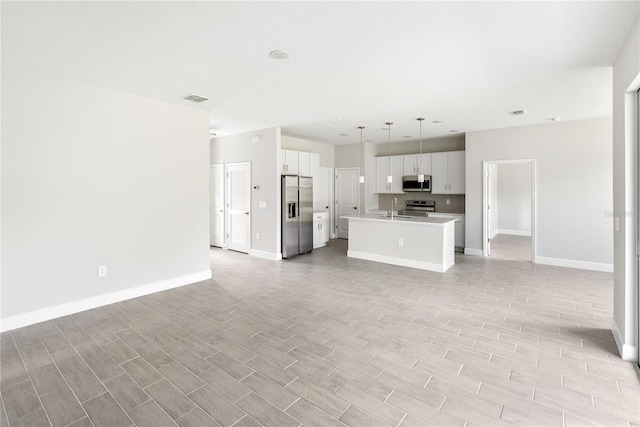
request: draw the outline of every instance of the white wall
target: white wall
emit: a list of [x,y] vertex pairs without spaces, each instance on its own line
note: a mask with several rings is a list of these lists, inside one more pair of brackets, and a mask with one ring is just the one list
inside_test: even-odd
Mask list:
[[636,158],[638,150],[635,98],[635,92],[640,86],[640,17],[635,23],[613,67],[613,186],[614,214],[620,219],[620,232],[614,232],[614,312],[612,330],[622,357],[626,360],[635,360],[637,348],[638,321],[636,317],[638,311],[636,290],[637,282],[637,262],[635,258],[637,229],[637,200],[639,190],[636,183]]
[[[211,140],[210,159],[211,164],[218,164],[244,162],[251,162],[251,254],[261,256],[275,260],[280,252],[280,173],[282,162],[280,154],[280,128],[270,128],[236,135],[215,138]],[[266,208],[259,208],[259,201],[266,201]],[[259,142],[251,142],[254,136],[260,136]],[[260,240],[256,240],[256,233],[260,233]],[[255,185],[259,186],[259,190],[252,190]]]
[[490,235],[487,237],[491,238],[495,237],[498,233],[498,219],[499,215],[498,194],[498,189],[499,173],[498,164],[489,164],[488,166],[490,175],[489,184],[489,190],[490,196],[489,203],[491,210],[491,216]]
[[505,234],[530,235],[531,231],[531,163],[514,163],[512,164],[497,164],[497,201],[496,205],[497,219],[497,230],[501,233]]
[[[208,201],[208,114],[202,111],[49,77],[14,67],[4,62],[2,66],[2,305],[2,328],[6,330],[163,288],[185,284],[210,277]],[[97,265],[107,265],[107,277],[97,278]]]
[[612,206],[612,155],[611,118],[594,119],[552,123],[533,126],[517,127],[466,133],[466,249],[482,251],[482,164],[483,160],[537,159],[537,199],[536,262],[547,263],[609,271],[612,269],[613,257],[612,219],[610,213]]

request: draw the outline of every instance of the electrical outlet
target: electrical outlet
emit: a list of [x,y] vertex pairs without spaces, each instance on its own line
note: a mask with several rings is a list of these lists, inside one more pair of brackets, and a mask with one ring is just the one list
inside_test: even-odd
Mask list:
[[404,239],[403,238],[399,238],[398,241],[398,243],[399,247],[403,247],[404,243]]
[[260,234],[258,231],[256,234],[256,240],[260,240]]
[[98,268],[97,274],[99,278],[106,277],[107,275],[107,266],[105,265],[99,265]]
[[450,199],[446,199],[446,205],[450,205],[451,203],[450,204]]

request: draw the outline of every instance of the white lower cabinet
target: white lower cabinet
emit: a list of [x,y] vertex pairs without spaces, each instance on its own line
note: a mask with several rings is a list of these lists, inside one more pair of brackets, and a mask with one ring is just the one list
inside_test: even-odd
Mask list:
[[329,212],[316,212],[314,214],[313,227],[314,225],[313,243],[313,247],[317,248],[325,246],[329,240],[330,228],[329,216]]

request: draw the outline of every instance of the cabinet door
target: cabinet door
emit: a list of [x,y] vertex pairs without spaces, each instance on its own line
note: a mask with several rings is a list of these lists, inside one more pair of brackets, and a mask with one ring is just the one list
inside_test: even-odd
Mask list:
[[420,172],[425,175],[431,175],[431,154],[428,153],[418,154],[419,161],[418,166],[418,173],[421,173]]
[[432,190],[432,194],[444,194],[448,193],[448,187],[449,183],[448,174],[449,169],[448,164],[448,153],[444,152],[445,153],[431,153],[431,172],[432,180],[431,184]]
[[419,155],[403,155],[403,175],[417,175],[417,167]]
[[323,167],[319,169],[317,180],[314,176],[313,190],[314,194],[314,212],[325,211],[329,211],[331,201],[330,200],[330,190],[333,183],[333,176],[331,168]]
[[327,219],[323,219],[320,223],[319,238],[319,242],[324,246],[329,240],[329,235],[330,227],[329,220]]
[[282,160],[283,158],[283,173],[291,175],[298,175],[299,171],[298,166],[298,152],[290,150],[282,150],[283,155]]
[[392,182],[390,186],[390,193],[398,194],[403,193],[402,188],[403,164],[403,156],[391,156],[391,168]]
[[465,194],[465,152],[462,151],[449,152],[449,188],[448,192],[454,194]]
[[386,182],[387,172],[387,167],[388,157],[376,157],[376,193],[389,193],[390,189]]
[[310,153],[306,152],[298,152],[298,174],[301,176],[311,176],[310,157]]

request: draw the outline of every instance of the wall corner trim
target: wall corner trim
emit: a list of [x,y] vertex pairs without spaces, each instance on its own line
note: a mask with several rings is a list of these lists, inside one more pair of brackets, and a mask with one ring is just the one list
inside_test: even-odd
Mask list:
[[604,272],[613,273],[613,264],[597,263],[584,261],[563,259],[555,258],[535,256],[535,263],[540,264],[555,266],[564,267],[587,270]]
[[621,358],[626,361],[632,362],[636,361],[637,353],[637,347],[629,344],[625,344],[614,318],[612,321],[612,333]]
[[25,313],[0,319],[0,332],[3,332],[38,323],[106,305],[170,289],[188,285],[212,278],[211,270],[207,270],[199,272],[163,280],[157,282],[130,288],[101,295],[32,311]]
[[464,250],[464,254],[466,255],[477,256],[483,256],[483,253],[482,249],[465,248]]

